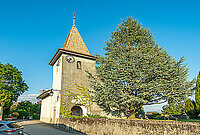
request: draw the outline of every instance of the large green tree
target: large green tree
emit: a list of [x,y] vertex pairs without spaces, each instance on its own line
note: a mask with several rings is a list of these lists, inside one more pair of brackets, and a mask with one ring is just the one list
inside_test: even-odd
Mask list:
[[[17,98],[21,95],[26,91],[27,91],[28,87],[24,80],[23,80],[22,76],[22,72],[17,69],[17,68],[10,64],[9,63],[4,65],[0,63],[0,100],[4,105],[4,112],[6,109],[6,113],[7,112],[12,104],[10,104],[14,101],[17,101]],[[5,101],[4,99],[5,95],[7,95],[9,102]]]
[[97,55],[97,60],[96,75],[89,75],[93,78],[92,85],[94,98],[95,102],[109,114],[109,113],[115,116],[121,116],[122,114],[128,117],[132,116],[136,113],[138,108],[140,108],[144,105],[149,105],[161,103],[166,102],[179,102],[184,100],[185,96],[189,94],[193,86],[193,82],[187,81],[188,74],[188,70],[184,64],[184,57],[177,61],[155,42],[153,35],[137,21],[130,17],[126,21],[124,20],[111,35],[109,40],[106,44],[105,50],[106,52],[104,56]]

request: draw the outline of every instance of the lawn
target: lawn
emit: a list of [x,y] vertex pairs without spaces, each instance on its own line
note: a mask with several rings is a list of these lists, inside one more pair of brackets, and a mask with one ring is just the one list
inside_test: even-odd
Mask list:
[[189,122],[200,122],[200,119],[179,119],[176,121]]

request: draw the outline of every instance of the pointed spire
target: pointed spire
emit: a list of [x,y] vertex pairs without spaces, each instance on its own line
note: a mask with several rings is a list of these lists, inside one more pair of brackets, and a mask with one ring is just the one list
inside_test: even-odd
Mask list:
[[83,54],[90,55],[91,55],[82,38],[78,30],[75,25],[75,13],[74,11],[73,21],[73,25],[64,44],[62,48],[63,49],[70,51],[71,51]]
[[73,14],[73,26],[75,26],[75,11]]

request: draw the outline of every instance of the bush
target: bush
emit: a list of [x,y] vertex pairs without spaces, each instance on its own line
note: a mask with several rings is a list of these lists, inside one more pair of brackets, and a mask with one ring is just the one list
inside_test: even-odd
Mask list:
[[40,115],[33,115],[33,119],[38,119],[39,120],[40,119]]
[[29,113],[25,110],[20,109],[17,111],[19,114],[18,118],[21,119],[23,119],[23,115],[25,119],[27,119],[29,115]]
[[98,115],[86,114],[88,115],[83,117],[81,116],[69,115],[65,116],[72,119],[75,118],[73,119],[82,118],[108,118],[106,116],[102,116]]
[[80,116],[70,115],[66,115],[68,116],[64,116],[72,119],[75,118],[73,119],[83,118]]
[[108,118],[106,116],[102,116],[98,115],[86,114],[88,115],[84,117],[89,118]]
[[12,116],[17,117],[19,116],[19,113],[18,112],[14,112],[13,111]]
[[153,113],[149,116],[150,118],[151,119],[157,119],[161,118],[161,113]]

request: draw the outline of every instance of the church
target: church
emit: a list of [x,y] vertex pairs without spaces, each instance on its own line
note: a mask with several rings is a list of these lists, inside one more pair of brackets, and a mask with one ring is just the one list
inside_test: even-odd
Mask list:
[[73,21],[73,25],[62,48],[59,48],[55,54],[50,61],[49,65],[53,67],[53,82],[52,89],[44,90],[40,90],[41,94],[36,99],[42,99],[40,120],[44,122],[51,123],[58,123],[60,118],[63,114],[62,110],[66,110],[66,107],[70,111],[71,115],[84,116],[88,114],[99,115],[105,115],[104,111],[94,102],[91,106],[87,106],[74,101],[73,97],[68,96],[66,91],[69,90],[74,94],[79,95],[79,91],[75,89],[76,83],[80,84],[86,88],[90,88],[90,83],[86,71],[94,74],[96,69],[96,58],[92,55],[91,55],[80,34],[78,30],[75,25],[75,15],[74,13]]

